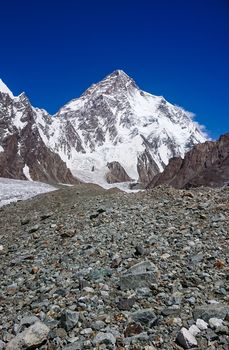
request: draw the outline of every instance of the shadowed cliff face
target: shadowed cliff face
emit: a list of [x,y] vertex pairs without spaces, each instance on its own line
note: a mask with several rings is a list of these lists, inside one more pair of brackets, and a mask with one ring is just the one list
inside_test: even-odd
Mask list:
[[[41,138],[34,119],[34,111],[27,98],[23,94],[14,100],[8,95],[0,92],[0,105],[1,109],[0,116],[0,139],[1,143],[0,158],[0,177],[14,178],[19,179],[26,179],[30,178],[33,180],[47,182],[59,182],[72,184],[79,182],[73,176],[67,166],[61,159],[59,155],[51,151],[45,144]],[[29,176],[24,169],[25,168],[29,169]]]
[[155,187],[162,184],[168,184],[176,188],[186,188],[202,186],[206,186],[215,187],[222,186],[229,181],[229,132],[220,137],[220,138],[217,142],[209,141],[194,146],[192,150],[186,153],[184,159],[179,157],[175,158],[172,158],[162,173],[156,175],[146,188]]
[[119,162],[114,161],[106,164],[109,170],[107,174],[106,175],[106,179],[108,183],[112,183],[123,182],[131,181],[131,179],[128,175],[125,170],[120,164]]

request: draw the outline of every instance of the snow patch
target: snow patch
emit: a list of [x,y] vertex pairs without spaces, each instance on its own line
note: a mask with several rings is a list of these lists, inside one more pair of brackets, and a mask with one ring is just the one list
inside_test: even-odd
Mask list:
[[39,194],[54,191],[58,189],[54,187],[44,183],[38,182],[33,182],[21,180],[16,180],[4,178],[0,178],[0,207],[7,204],[20,200],[24,200],[35,196]]
[[33,180],[30,175],[29,167],[28,167],[26,163],[25,166],[23,168],[23,172],[25,176],[29,181],[33,181]]

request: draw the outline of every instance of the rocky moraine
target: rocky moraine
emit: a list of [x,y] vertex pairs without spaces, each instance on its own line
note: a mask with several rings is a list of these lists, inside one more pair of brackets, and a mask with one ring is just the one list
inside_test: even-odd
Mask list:
[[180,349],[229,350],[229,247],[228,243],[229,211],[229,188],[213,189],[201,188],[188,191],[162,187],[129,195],[114,189],[106,191],[95,185],[78,185],[71,188],[64,188],[54,192],[40,195],[27,201],[10,204],[0,209],[0,269],[1,273],[0,296],[0,349],[11,350],[33,349],[46,350],[61,349],[66,350],[99,349],[165,350]]

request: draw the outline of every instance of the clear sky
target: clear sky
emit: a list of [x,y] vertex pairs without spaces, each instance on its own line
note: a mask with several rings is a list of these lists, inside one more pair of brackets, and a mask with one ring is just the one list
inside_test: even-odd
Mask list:
[[55,113],[64,103],[78,96],[88,87],[116,69],[122,69],[133,78],[142,89],[156,95],[162,95],[169,101],[195,113],[198,122],[205,125],[210,136],[214,138],[229,130],[229,116],[228,112],[229,96],[229,0],[38,0],[9,0],[1,2],[0,35],[0,77],[16,95],[24,90],[34,106],[45,108],[51,113]]

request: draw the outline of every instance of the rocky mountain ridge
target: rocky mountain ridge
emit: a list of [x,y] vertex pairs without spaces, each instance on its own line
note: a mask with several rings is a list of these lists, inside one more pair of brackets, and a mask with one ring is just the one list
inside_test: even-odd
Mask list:
[[[127,177],[147,184],[158,172],[163,170],[171,157],[176,156],[181,156],[195,144],[207,140],[196,124],[192,120],[190,115],[181,108],[173,105],[160,96],[155,96],[140,90],[134,81],[122,71],[118,70],[109,75],[100,82],[91,86],[80,98],[70,101],[52,117],[44,110],[32,107],[24,94],[15,97],[6,92],[6,88],[0,95],[1,117],[0,153],[5,171],[1,168],[0,176],[6,176],[47,180],[52,179],[64,182],[74,182],[73,176],[85,181],[106,185],[107,181],[107,174],[111,172],[107,165],[112,163],[114,174],[108,178],[124,182]],[[116,176],[120,169],[124,170]],[[125,171],[126,175],[122,177]]]
[[148,188],[155,187],[162,184],[166,184],[178,188],[186,188],[204,186],[215,187],[222,186],[229,183],[229,132],[220,137],[218,141],[208,141],[204,143],[196,145],[188,152],[185,155],[184,160],[180,157],[170,159],[169,164],[167,165],[162,173],[156,175],[147,187]]
[[58,154],[54,152],[46,146],[41,137],[35,121],[37,112],[31,105],[28,99],[24,93],[20,94],[17,98],[8,93],[0,91],[0,177],[20,179],[25,179],[38,181],[60,183],[76,183],[79,181],[74,178],[70,171]]

